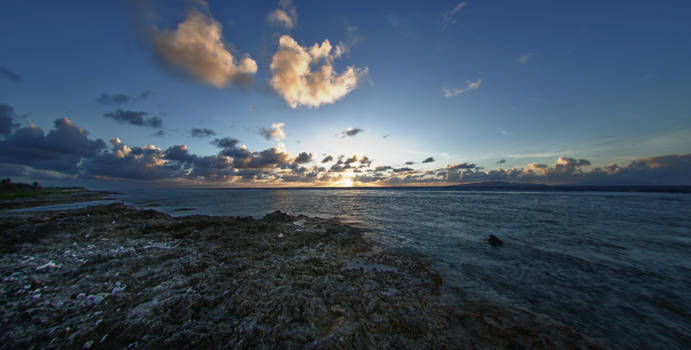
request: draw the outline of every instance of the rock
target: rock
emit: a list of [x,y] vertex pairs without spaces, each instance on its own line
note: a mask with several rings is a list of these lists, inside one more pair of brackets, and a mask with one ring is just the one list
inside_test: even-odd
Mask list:
[[500,239],[494,235],[490,235],[488,239],[488,243],[493,246],[500,246],[504,244],[503,240]]

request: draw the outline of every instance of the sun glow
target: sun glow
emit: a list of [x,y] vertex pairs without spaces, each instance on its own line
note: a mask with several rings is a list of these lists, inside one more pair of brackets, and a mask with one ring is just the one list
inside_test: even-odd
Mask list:
[[352,179],[353,178],[346,177],[344,177],[334,182],[330,185],[333,187],[353,187],[354,183]]

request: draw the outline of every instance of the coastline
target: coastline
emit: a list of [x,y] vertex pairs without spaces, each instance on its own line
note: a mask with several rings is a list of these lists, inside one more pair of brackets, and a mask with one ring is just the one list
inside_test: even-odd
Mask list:
[[248,347],[297,348],[598,348],[593,342],[565,326],[528,314],[487,305],[443,302],[442,294],[447,293],[442,277],[419,258],[387,254],[377,250],[363,238],[362,231],[334,220],[293,216],[274,211],[263,218],[208,216],[173,217],[153,210],[138,210],[118,203],[73,210],[1,213],[2,238],[0,267],[3,277],[0,299],[5,306],[0,326],[3,348],[38,346],[44,348],[153,348],[172,347],[243,348]]
[[0,212],[8,210],[22,209],[36,207],[72,203],[87,202],[107,199],[107,197],[117,193],[113,192],[103,191],[94,191],[83,189],[79,189],[74,191],[63,191],[56,193],[44,194],[39,194],[35,196],[20,198],[5,199],[0,197]]

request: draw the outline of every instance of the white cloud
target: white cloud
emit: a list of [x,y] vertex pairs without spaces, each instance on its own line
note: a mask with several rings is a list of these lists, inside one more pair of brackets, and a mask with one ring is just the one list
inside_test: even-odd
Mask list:
[[269,13],[267,19],[271,23],[276,24],[285,27],[286,29],[290,29],[294,27],[297,23],[297,12],[291,0],[280,0],[279,3],[279,8]]
[[285,123],[275,123],[271,125],[271,129],[264,128],[260,129],[259,133],[266,139],[269,140],[273,138],[277,141],[280,141],[286,138],[286,135],[283,128]]
[[522,65],[527,63],[527,62],[531,57],[535,55],[535,53],[529,52],[530,53],[525,53],[520,55],[517,59],[517,62]]
[[452,97],[469,91],[477,89],[481,86],[482,82],[482,79],[479,79],[473,82],[468,82],[466,87],[464,88],[453,88],[443,87],[442,90],[446,98]]
[[455,24],[456,22],[455,18],[454,17],[461,9],[467,5],[467,1],[463,1],[458,4],[451,10],[447,11],[442,14],[442,30],[445,30],[448,26],[450,24]]
[[247,55],[237,60],[226,48],[223,42],[221,24],[210,16],[206,15],[195,9],[191,9],[183,22],[179,23],[177,29],[173,31],[168,30],[156,31],[153,35],[153,41],[156,52],[162,60],[174,67],[184,69],[198,79],[219,88],[232,84],[250,81],[250,75],[257,72],[257,63]]
[[334,48],[327,38],[322,44],[315,44],[311,47],[303,47],[288,35],[283,35],[279,40],[279,49],[273,56],[270,67],[273,73],[271,85],[285,100],[290,107],[295,108],[301,105],[312,107],[317,107],[323,104],[332,103],[340,99],[356,88],[360,80],[368,71],[366,67],[361,69],[351,66],[339,75],[334,72],[333,60],[341,56],[345,51],[345,47],[341,43]]

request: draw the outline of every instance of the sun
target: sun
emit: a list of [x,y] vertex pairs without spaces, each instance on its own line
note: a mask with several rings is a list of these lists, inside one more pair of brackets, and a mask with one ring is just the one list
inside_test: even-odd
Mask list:
[[336,181],[333,182],[328,186],[333,187],[353,187],[354,183],[352,179],[348,177],[344,177]]

